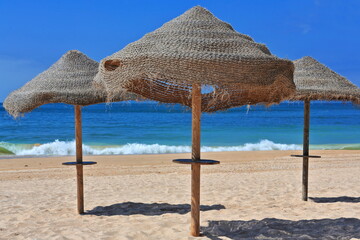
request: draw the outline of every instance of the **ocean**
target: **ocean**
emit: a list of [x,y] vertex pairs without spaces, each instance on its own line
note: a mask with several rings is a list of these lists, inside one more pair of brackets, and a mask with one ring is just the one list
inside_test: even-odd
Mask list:
[[[191,111],[185,107],[178,105],[168,105],[151,102],[120,102],[122,103],[100,104],[83,107],[83,142],[85,155],[116,154],[147,154],[191,152]],[[260,150],[302,150],[303,112],[303,102],[285,102],[280,104],[268,107],[262,106],[246,106],[219,112],[202,115],[202,151],[237,151]],[[17,119],[13,119],[0,105],[0,155],[11,152],[17,155],[75,155],[74,128],[74,107],[66,104],[50,104],[44,105]],[[360,149],[360,107],[348,103],[334,102],[311,102],[310,137],[310,149]]]

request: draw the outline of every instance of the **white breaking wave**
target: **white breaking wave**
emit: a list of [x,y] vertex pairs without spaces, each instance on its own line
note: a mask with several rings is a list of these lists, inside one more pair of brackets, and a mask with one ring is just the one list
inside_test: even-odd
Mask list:
[[[119,146],[102,147],[98,146],[94,147],[94,146],[83,145],[83,155],[116,155],[139,154],[151,154],[174,153],[182,153],[191,152],[191,146],[174,146],[155,144],[148,144],[131,143]],[[25,149],[22,147],[16,148],[12,147],[12,151],[17,155],[75,155],[75,141],[66,142],[57,140],[53,142],[31,147],[30,149]],[[275,143],[269,140],[262,140],[257,143],[248,143],[238,146],[220,146],[218,147],[204,146],[200,149],[203,152],[238,151],[272,150],[302,150],[301,145],[291,144],[283,144]]]

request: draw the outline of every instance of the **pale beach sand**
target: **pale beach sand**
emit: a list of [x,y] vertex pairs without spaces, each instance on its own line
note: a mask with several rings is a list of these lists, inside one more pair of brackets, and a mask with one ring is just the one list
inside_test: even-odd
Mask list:
[[[0,239],[154,239],[161,240],[194,239],[189,237],[190,203],[190,166],[174,164],[170,159],[190,157],[188,153],[184,154],[102,156],[86,156],[83,160],[96,160],[98,165],[84,167],[85,183],[85,208],[87,213],[81,216],[76,213],[76,188],[75,167],[60,165],[65,161],[72,161],[75,157],[0,159]],[[268,151],[203,153],[201,157],[221,161],[220,165],[202,167],[201,200],[203,207],[201,214],[201,224],[204,237],[196,239],[360,239],[360,150],[337,150],[317,151],[313,150],[311,155],[323,155],[322,159],[310,159],[309,188],[310,201],[306,202],[301,200],[301,189],[302,159],[288,157],[292,154],[300,154],[300,151]]]

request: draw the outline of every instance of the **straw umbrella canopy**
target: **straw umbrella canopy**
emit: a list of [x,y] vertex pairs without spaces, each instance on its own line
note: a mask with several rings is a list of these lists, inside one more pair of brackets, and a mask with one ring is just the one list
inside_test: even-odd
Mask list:
[[102,60],[99,69],[99,73],[95,78],[95,82],[103,82],[110,97],[117,96],[117,91],[123,87],[142,96],[165,103],[180,103],[191,107],[191,96],[192,84],[209,85],[212,91],[202,95],[202,112],[210,112],[246,104],[267,103],[277,103],[293,92],[294,84],[291,80],[293,75],[293,65],[291,61],[280,59],[271,54],[265,45],[254,42],[251,37],[237,32],[227,23],[220,20],[204,8],[198,6],[192,8],[176,18],[166,23],[158,29],[146,35],[139,40],[128,45],[123,49]]
[[176,160],[176,162],[191,164],[192,171],[191,232],[192,236],[199,236],[200,164],[214,164],[219,162],[200,159],[200,124],[201,112],[212,112],[242,105],[262,103],[267,104],[277,103],[286,98],[296,90],[293,81],[293,65],[291,61],[278,58],[271,54],[265,45],[254,42],[252,38],[246,35],[236,32],[231,25],[220,20],[207,10],[197,5],[178,17],[166,23],[158,29],[146,35],[139,40],[128,45],[123,49],[102,60],[99,67],[99,72],[95,78],[95,82],[102,83],[110,98],[117,95],[119,90],[123,88],[147,98],[165,103],[179,103],[192,108],[192,158],[185,160]]
[[302,199],[307,202],[308,198],[308,178],[309,158],[320,158],[320,156],[309,155],[309,136],[310,114],[310,100],[341,101],[351,101],[358,104],[360,103],[360,92],[359,88],[344,77],[338,74],[311,57],[307,56],[294,61],[295,69],[294,76],[294,80],[296,87],[296,94],[289,99],[292,100],[299,100],[304,101],[304,122],[303,145],[303,155],[291,155],[295,157],[303,157],[302,195]]
[[[95,164],[97,162],[82,162],[82,135],[81,112],[81,106],[106,102],[107,101],[106,94],[103,89],[98,89],[93,87],[92,82],[98,68],[99,63],[91,59],[79,51],[75,50],[71,50],[65,54],[55,63],[51,67],[34,78],[19,89],[12,92],[4,101],[3,106],[12,116],[17,117],[42,105],[50,103],[64,103],[74,105],[75,107],[76,162],[63,163],[66,165],[76,165],[77,171],[77,183],[78,213],[84,213],[83,183],[83,165]],[[130,95],[129,98],[121,97],[113,98],[117,101],[124,100],[131,100]]]
[[15,117],[19,117],[21,114],[29,112],[42,105],[50,103],[63,103],[82,106],[100,103],[107,101],[106,95],[103,90],[92,86],[92,81],[97,72],[98,67],[98,63],[79,51],[75,50],[71,50],[64,54],[61,58],[45,71],[41,73],[22,87],[12,92],[5,100],[3,104],[8,113]]
[[347,79],[344,77],[333,71],[310,56],[306,56],[294,61],[295,70],[294,75],[294,80],[296,87],[296,94],[290,99],[304,101],[308,100],[341,101],[350,101],[359,104],[360,102],[359,88]]

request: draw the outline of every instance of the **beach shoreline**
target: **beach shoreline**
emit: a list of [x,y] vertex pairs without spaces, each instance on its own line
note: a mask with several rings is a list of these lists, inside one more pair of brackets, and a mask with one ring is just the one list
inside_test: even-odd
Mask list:
[[[173,164],[172,159],[187,158],[191,157],[190,153],[163,153],[161,154],[141,154],[107,155],[84,155],[84,161],[95,161],[102,166],[106,166],[106,164],[115,164],[128,166],[168,164]],[[301,160],[301,158],[290,157],[289,155],[302,154],[302,150],[263,150],[261,151],[236,151],[214,152],[202,152],[202,158],[217,160],[221,162],[234,163],[262,160],[272,160],[276,158],[287,157],[294,160]],[[74,161],[75,155],[62,156],[58,155],[53,156],[47,155],[33,155],[29,156],[13,155],[0,155],[0,171],[11,168],[16,169],[28,169],[32,168],[39,169],[58,166],[63,168],[61,162]],[[311,155],[328,156],[347,154],[360,154],[360,150],[311,150]],[[27,164],[26,168],[23,167]]]

